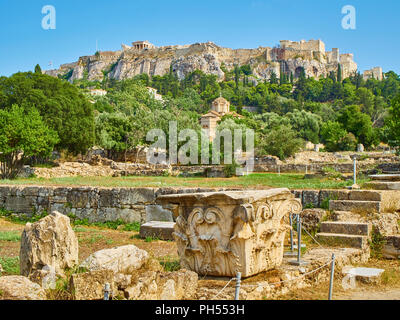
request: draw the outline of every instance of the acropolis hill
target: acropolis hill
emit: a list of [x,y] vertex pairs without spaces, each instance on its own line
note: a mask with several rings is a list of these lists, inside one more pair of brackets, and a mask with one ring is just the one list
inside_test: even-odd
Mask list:
[[[235,65],[244,65],[248,64],[252,67],[254,81],[261,80],[268,80],[273,70],[279,79],[282,72],[297,78],[303,69],[307,76],[317,78],[327,76],[331,71],[336,72],[340,63],[343,78],[348,77],[357,71],[357,65],[354,61],[351,53],[340,53],[339,48],[334,48],[330,51],[326,51],[324,42],[320,40],[301,41],[297,42],[282,40],[279,46],[273,47],[260,47],[256,49],[233,49],[220,47],[212,42],[170,46],[157,47],[147,41],[133,41],[132,46],[122,45],[122,49],[118,51],[99,51],[95,55],[80,57],[77,62],[61,65],[60,69],[45,71],[49,75],[62,77],[72,82],[76,79],[101,80],[105,77],[120,80],[134,77],[139,74],[145,73],[151,76],[158,75],[163,76],[172,70],[180,80],[190,73],[198,69],[208,74],[215,74],[221,81],[224,77],[223,69],[232,70]],[[363,73],[365,78],[382,79],[382,69],[377,67]]]

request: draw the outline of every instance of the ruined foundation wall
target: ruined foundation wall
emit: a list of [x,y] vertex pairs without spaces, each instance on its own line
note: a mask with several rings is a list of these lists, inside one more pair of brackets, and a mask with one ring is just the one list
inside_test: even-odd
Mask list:
[[109,188],[87,187],[60,187],[18,186],[0,186],[0,207],[17,214],[23,214],[30,216],[35,213],[40,213],[44,211],[51,212],[56,210],[64,214],[72,214],[81,219],[87,219],[91,222],[97,222],[114,221],[120,219],[126,222],[144,222],[153,220],[160,221],[173,221],[173,213],[156,204],[156,200],[159,195],[172,194],[201,192],[222,191],[228,189],[184,188]]

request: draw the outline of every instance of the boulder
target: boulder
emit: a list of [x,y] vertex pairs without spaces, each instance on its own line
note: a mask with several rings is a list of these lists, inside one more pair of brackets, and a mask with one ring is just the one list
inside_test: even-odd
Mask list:
[[5,276],[0,278],[0,300],[45,300],[46,298],[45,291],[37,284],[30,281],[27,277],[21,276]]
[[38,270],[42,270],[45,265],[52,266],[57,274],[64,274],[64,270],[68,268],[73,268],[78,262],[78,240],[70,224],[70,220],[67,216],[55,211],[53,213],[32,224],[28,223],[25,227],[21,237],[20,258],[20,265],[21,275],[28,276]]
[[110,284],[111,292],[112,297],[117,295],[116,285],[115,287],[114,282],[114,273],[110,270],[99,270],[95,271],[87,272],[85,273],[73,274],[70,279],[69,287],[74,296],[75,300],[104,300],[104,294],[105,284],[108,283]]
[[118,273],[127,274],[131,273],[136,270],[139,269],[148,261],[149,257],[148,253],[145,251],[140,249],[133,245],[127,245],[110,249],[106,249],[98,251],[88,257],[80,266],[90,271],[101,270],[107,269],[108,270],[112,270],[116,274]]

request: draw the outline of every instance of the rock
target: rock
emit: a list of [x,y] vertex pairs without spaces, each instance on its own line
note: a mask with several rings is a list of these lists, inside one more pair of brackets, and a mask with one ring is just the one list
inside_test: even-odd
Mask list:
[[62,277],[62,275],[58,274],[56,274],[54,267],[46,265],[47,266],[44,266],[42,270],[36,270],[32,273],[30,274],[29,279],[29,280],[42,286],[43,289],[55,289],[56,285],[57,277]]
[[147,271],[142,274],[136,279],[135,283],[124,291],[124,295],[126,299],[131,300],[157,300],[158,284],[157,286],[158,273],[153,271]]
[[0,278],[0,300],[45,300],[46,298],[45,291],[37,284],[30,281],[27,277],[21,276],[5,276]]
[[120,290],[126,289],[131,284],[132,280],[132,275],[131,275],[118,274],[114,275],[114,282],[115,284],[118,288]]
[[302,222],[305,228],[310,232],[310,231],[315,230],[319,227],[319,225],[327,215],[327,211],[323,209],[317,209],[319,208],[314,209],[306,209],[301,212]]
[[400,259],[400,235],[394,235],[392,236],[388,236],[384,237],[385,241],[385,243],[382,249],[382,254],[384,258],[389,259]]
[[117,295],[117,289],[114,283],[114,273],[110,270],[97,270],[84,273],[77,274],[73,274],[70,279],[70,290],[74,295],[75,300],[104,300],[104,292],[105,284],[108,283],[110,284],[112,297],[113,296]]
[[386,213],[381,215],[377,215],[377,219],[373,220],[372,223],[373,227],[382,235],[384,236],[395,235],[400,233],[400,229],[398,221],[399,221],[399,215],[396,213]]
[[80,266],[87,269],[91,271],[107,269],[108,270],[112,270],[115,274],[119,273],[128,274],[140,268],[148,261],[149,257],[148,253],[145,251],[140,249],[133,245],[127,245],[125,246],[117,247],[110,249],[106,249],[98,251],[88,257]]
[[140,275],[132,286],[124,290],[125,299],[133,300],[175,300],[190,299],[195,295],[198,285],[198,275],[194,272],[182,269],[178,271],[165,273],[160,272],[148,271]]
[[181,270],[164,274],[161,275],[160,283],[163,284],[161,293],[160,298],[162,300],[172,300],[191,299],[195,295],[198,285],[198,277],[197,273],[183,269]]
[[35,223],[26,225],[21,237],[20,258],[20,269],[22,275],[28,276],[37,270],[41,270],[46,265],[53,267],[56,273],[63,274],[66,268],[73,268],[78,262],[78,240],[70,224],[70,219],[66,216],[56,211]]

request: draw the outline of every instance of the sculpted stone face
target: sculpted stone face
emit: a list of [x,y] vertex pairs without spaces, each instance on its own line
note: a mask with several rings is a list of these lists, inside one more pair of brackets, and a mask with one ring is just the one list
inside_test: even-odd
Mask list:
[[298,214],[301,210],[301,204],[299,200],[295,199],[288,189],[272,189],[270,190],[255,190],[184,194],[159,196],[158,201],[164,205],[177,204],[179,208],[178,216],[176,222],[174,236],[177,242],[178,252],[181,259],[181,266],[202,275],[225,276],[235,276],[237,272],[241,272],[244,278],[274,268],[282,263],[285,232],[290,228],[288,224],[288,216],[290,212]]

